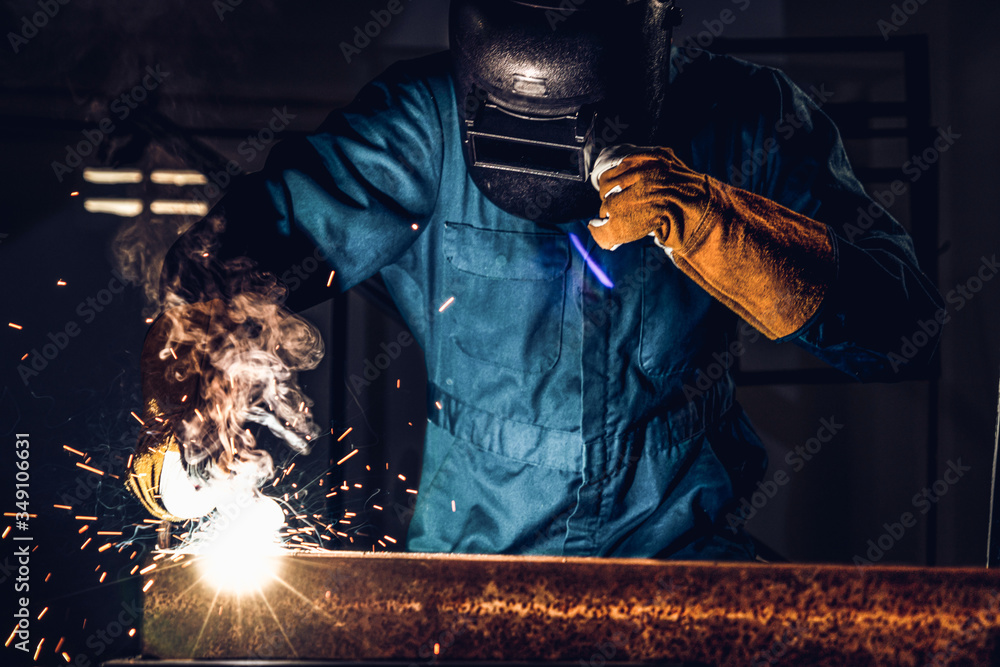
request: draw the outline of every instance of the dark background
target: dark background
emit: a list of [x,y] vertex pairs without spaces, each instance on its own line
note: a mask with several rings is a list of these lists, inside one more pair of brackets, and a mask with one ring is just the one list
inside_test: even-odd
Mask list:
[[[129,411],[140,411],[138,356],[148,314],[139,288],[117,291],[110,248],[117,229],[131,223],[162,244],[185,219],[147,214],[131,220],[84,211],[87,196],[184,197],[191,194],[140,186],[96,186],[83,181],[81,166],[59,180],[51,166],[109,117],[117,130],[101,139],[85,165],[151,168],[209,165],[213,155],[235,160],[245,172],[262,166],[263,152],[249,159],[239,144],[268,125],[276,108],[294,116],[284,133],[308,131],[392,61],[447,48],[446,0],[403,0],[404,11],[348,64],[340,47],[386,2],[105,2],[52,0],[48,22],[14,51],[7,33],[22,33],[22,18],[42,11],[37,1],[5,2],[0,10],[0,151],[0,439],[3,512],[14,511],[14,434],[31,433],[31,509],[31,571],[32,653],[43,636],[40,664],[65,664],[55,645],[78,666],[138,652],[138,638],[128,638],[142,581],[128,573],[154,544],[153,528],[112,475],[120,475],[139,428]],[[907,510],[918,518],[877,560],[889,563],[983,566],[997,397],[1000,282],[994,279],[953,315],[942,338],[940,383],[921,381],[887,385],[781,385],[740,389],[740,396],[771,452],[772,471],[787,470],[791,478],[747,524],[751,532],[791,560],[853,562]],[[284,483],[311,492],[301,503],[333,520],[349,510],[361,514],[348,536],[330,547],[370,549],[383,534],[398,538],[401,549],[418,472],[423,418],[423,375],[418,351],[412,348],[356,396],[351,380],[400,332],[396,324],[356,294],[308,313],[322,328],[346,332],[344,369],[331,371],[330,363],[304,378],[323,426],[333,431]],[[928,34],[930,47],[931,123],[961,135],[940,161],[938,283],[944,293],[969,280],[1000,246],[995,204],[1000,93],[998,46],[994,33],[1000,10],[993,2],[926,0],[894,35]],[[857,36],[881,38],[879,20],[892,20],[894,2],[795,0],[691,1],[677,42],[702,31],[727,8],[738,14],[722,38]],[[827,84],[835,103],[892,100],[901,92],[898,61],[864,54],[803,58],[769,56],[766,62],[784,67],[802,86]],[[958,461],[970,469],[937,502],[935,532],[912,497]],[[0,596],[9,628],[15,592],[13,517],[5,516],[0,528],[13,527],[0,544]],[[790,471],[784,456],[816,434],[824,417],[845,425],[800,472]],[[140,83],[148,66],[168,74],[139,108],[120,121],[111,102]],[[855,144],[848,147],[855,162],[899,169],[909,157],[903,145]],[[746,357],[747,366],[801,365],[796,354],[761,346]],[[54,340],[66,343],[35,376],[18,372]],[[928,409],[936,410],[938,446],[928,457]],[[329,476],[325,468],[354,448],[362,451]],[[905,195],[890,210],[906,224],[911,214]],[[75,466],[83,459],[63,446],[82,452],[104,477]],[[10,646],[0,656],[4,664],[25,657]],[[351,488],[326,500],[331,482]],[[80,327],[74,337],[60,337],[68,324]],[[97,531],[122,531],[121,536],[96,536]],[[923,178],[911,188],[935,187]]]

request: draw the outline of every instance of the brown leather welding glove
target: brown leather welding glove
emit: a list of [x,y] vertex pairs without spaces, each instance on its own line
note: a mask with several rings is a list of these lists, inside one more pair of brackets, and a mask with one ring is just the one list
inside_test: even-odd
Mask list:
[[603,154],[595,167],[595,186],[599,187],[602,203],[599,219],[591,222],[590,230],[597,244],[608,250],[650,235],[663,247],[679,269],[734,312],[771,339],[786,337],[801,329],[817,311],[835,274],[835,260],[827,226],[755,194],[732,186],[690,169],[668,148],[618,147]]
[[126,479],[126,485],[154,517],[177,523],[190,517],[178,517],[168,512],[158,494],[167,452],[172,450],[182,456],[178,433],[181,421],[193,411],[197,403],[199,384],[204,373],[210,372],[206,361],[193,352],[191,345],[178,345],[176,349],[167,349],[167,343],[171,327],[178,321],[188,331],[210,331],[212,321],[225,317],[226,308],[221,300],[178,307],[155,321],[146,337],[140,359],[144,408],[142,417],[143,427]]

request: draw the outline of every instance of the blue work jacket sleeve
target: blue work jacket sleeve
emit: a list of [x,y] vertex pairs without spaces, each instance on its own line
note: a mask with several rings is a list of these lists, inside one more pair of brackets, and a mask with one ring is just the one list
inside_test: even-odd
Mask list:
[[[752,143],[758,147],[754,161],[759,167],[744,175],[745,187],[827,225],[834,248],[837,274],[815,316],[803,328],[788,338],[829,364],[861,380],[889,381],[903,378],[929,363],[936,349],[941,328],[934,318],[944,315],[942,297],[918,266],[911,239],[901,225],[866,193],[852,171],[837,128],[816,102],[778,70],[762,69],[757,75],[771,77],[769,113],[763,114]],[[822,104],[824,92],[816,97]]]
[[[288,291],[287,307],[298,311],[332,296],[332,289],[345,290],[371,276],[403,254],[423,230],[435,208],[443,162],[443,138],[439,110],[441,92],[433,90],[432,77],[423,76],[422,67],[395,66],[365,88],[349,106],[330,115],[314,134],[282,141],[274,147],[261,171],[239,178],[212,212],[183,236],[167,255],[162,284],[188,302],[228,296],[240,289],[241,276],[267,271],[280,279]],[[234,260],[250,257],[255,271],[246,272],[246,263]],[[328,288],[330,270],[335,271],[333,284]],[[433,59],[425,59],[423,66],[434,67]]]

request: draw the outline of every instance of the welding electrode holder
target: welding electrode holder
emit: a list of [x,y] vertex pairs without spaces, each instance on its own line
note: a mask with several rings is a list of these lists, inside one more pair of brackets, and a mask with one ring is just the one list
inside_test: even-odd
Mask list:
[[195,352],[191,344],[179,344],[172,348],[167,347],[172,326],[181,326],[189,336],[193,332],[203,332],[207,336],[211,330],[213,320],[225,316],[226,308],[221,300],[179,307],[182,311],[160,316],[152,325],[145,340],[140,358],[142,389],[144,407],[142,419],[143,425],[126,479],[126,485],[154,517],[176,523],[185,519],[168,512],[160,496],[160,484],[167,458],[172,451],[187,468],[178,430],[183,420],[193,412],[200,398],[199,387],[205,374],[210,372],[210,365]]

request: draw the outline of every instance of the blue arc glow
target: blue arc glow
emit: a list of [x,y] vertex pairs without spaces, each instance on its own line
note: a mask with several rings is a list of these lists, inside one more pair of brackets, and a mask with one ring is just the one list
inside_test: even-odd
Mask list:
[[608,288],[614,288],[614,284],[600,266],[592,259],[577,235],[570,233],[569,235],[574,245],[584,260],[587,266],[600,283]]

